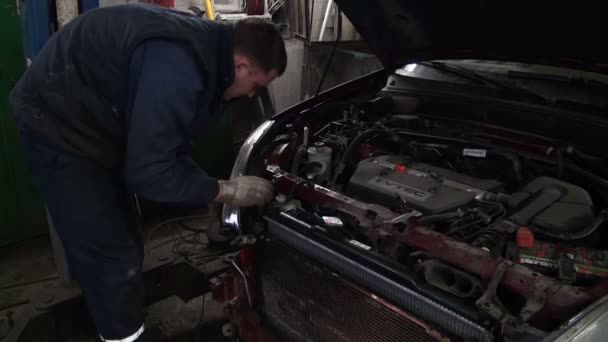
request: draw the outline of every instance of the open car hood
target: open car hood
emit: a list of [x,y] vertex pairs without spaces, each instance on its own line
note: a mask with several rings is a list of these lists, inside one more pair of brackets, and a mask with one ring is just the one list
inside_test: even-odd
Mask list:
[[608,51],[605,34],[605,12],[601,1],[568,2],[522,1],[448,1],[430,0],[424,1],[402,0],[336,0],[337,4],[365,39],[370,47],[387,69],[393,70],[408,63],[424,60],[441,59],[475,59],[498,60],[560,66],[604,73],[608,73]]

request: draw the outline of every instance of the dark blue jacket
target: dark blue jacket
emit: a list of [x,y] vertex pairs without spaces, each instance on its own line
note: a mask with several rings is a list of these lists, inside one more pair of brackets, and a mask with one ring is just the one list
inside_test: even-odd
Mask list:
[[[198,113],[199,99],[205,91],[205,83],[198,70],[194,51],[184,43],[174,41],[154,39],[146,41],[136,48],[132,55],[128,78],[128,99],[126,115],[126,153],[124,173],[127,187],[130,191],[150,200],[161,202],[200,204],[210,202],[218,192],[217,180],[207,176],[182,148],[189,142],[188,128]],[[220,113],[203,113],[211,122]]]
[[[191,140],[202,134],[211,126],[212,115],[221,111],[223,90],[233,81],[232,26],[209,21],[173,10],[151,5],[124,5],[93,10],[81,15],[62,28],[51,38],[11,92],[10,102],[13,115],[19,127],[26,130],[56,150],[97,162],[102,167],[125,172],[125,177],[130,189],[156,201],[199,203],[210,200],[217,190],[217,183],[206,176],[186,155]],[[173,53],[153,52],[154,56],[144,50],[158,45],[174,46]],[[188,66],[187,70],[174,67],[184,61]],[[186,100],[187,105],[175,105]],[[183,89],[193,87],[189,93]],[[193,75],[176,74],[185,72]]]

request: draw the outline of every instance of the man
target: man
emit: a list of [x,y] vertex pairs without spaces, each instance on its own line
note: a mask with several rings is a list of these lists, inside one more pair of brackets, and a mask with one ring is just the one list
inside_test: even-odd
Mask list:
[[21,134],[29,166],[46,203],[64,247],[70,272],[81,287],[88,308],[103,341],[142,341],[146,338],[143,325],[143,285],[141,274],[143,247],[129,195],[133,193],[156,202],[202,206],[214,202],[243,206],[262,206],[271,200],[274,192],[270,183],[258,177],[241,177],[230,180],[218,180],[207,176],[187,154],[191,139],[206,134],[221,111],[222,102],[241,96],[250,96],[284,72],[286,65],[285,47],[280,34],[271,24],[260,20],[245,20],[232,24],[216,23],[173,10],[149,5],[124,5],[93,10],[75,19],[56,33],[47,43],[11,93],[11,109]]

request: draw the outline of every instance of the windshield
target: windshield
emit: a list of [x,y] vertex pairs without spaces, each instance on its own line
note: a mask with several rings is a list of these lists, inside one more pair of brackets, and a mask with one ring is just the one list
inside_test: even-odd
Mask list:
[[446,82],[479,85],[497,88],[524,96],[528,100],[559,106],[579,106],[600,109],[608,109],[608,75],[563,68],[531,64],[478,60],[436,60],[413,64],[409,64],[397,70],[397,74]]

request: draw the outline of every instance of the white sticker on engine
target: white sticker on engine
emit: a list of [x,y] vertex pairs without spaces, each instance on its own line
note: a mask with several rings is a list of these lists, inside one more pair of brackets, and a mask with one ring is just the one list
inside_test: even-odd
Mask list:
[[483,149],[463,149],[463,155],[466,156],[476,157],[481,158],[485,158],[487,153],[487,151]]
[[371,247],[360,242],[355,240],[349,240],[349,244],[350,242],[351,244],[364,249],[366,250],[370,250],[371,248]]

